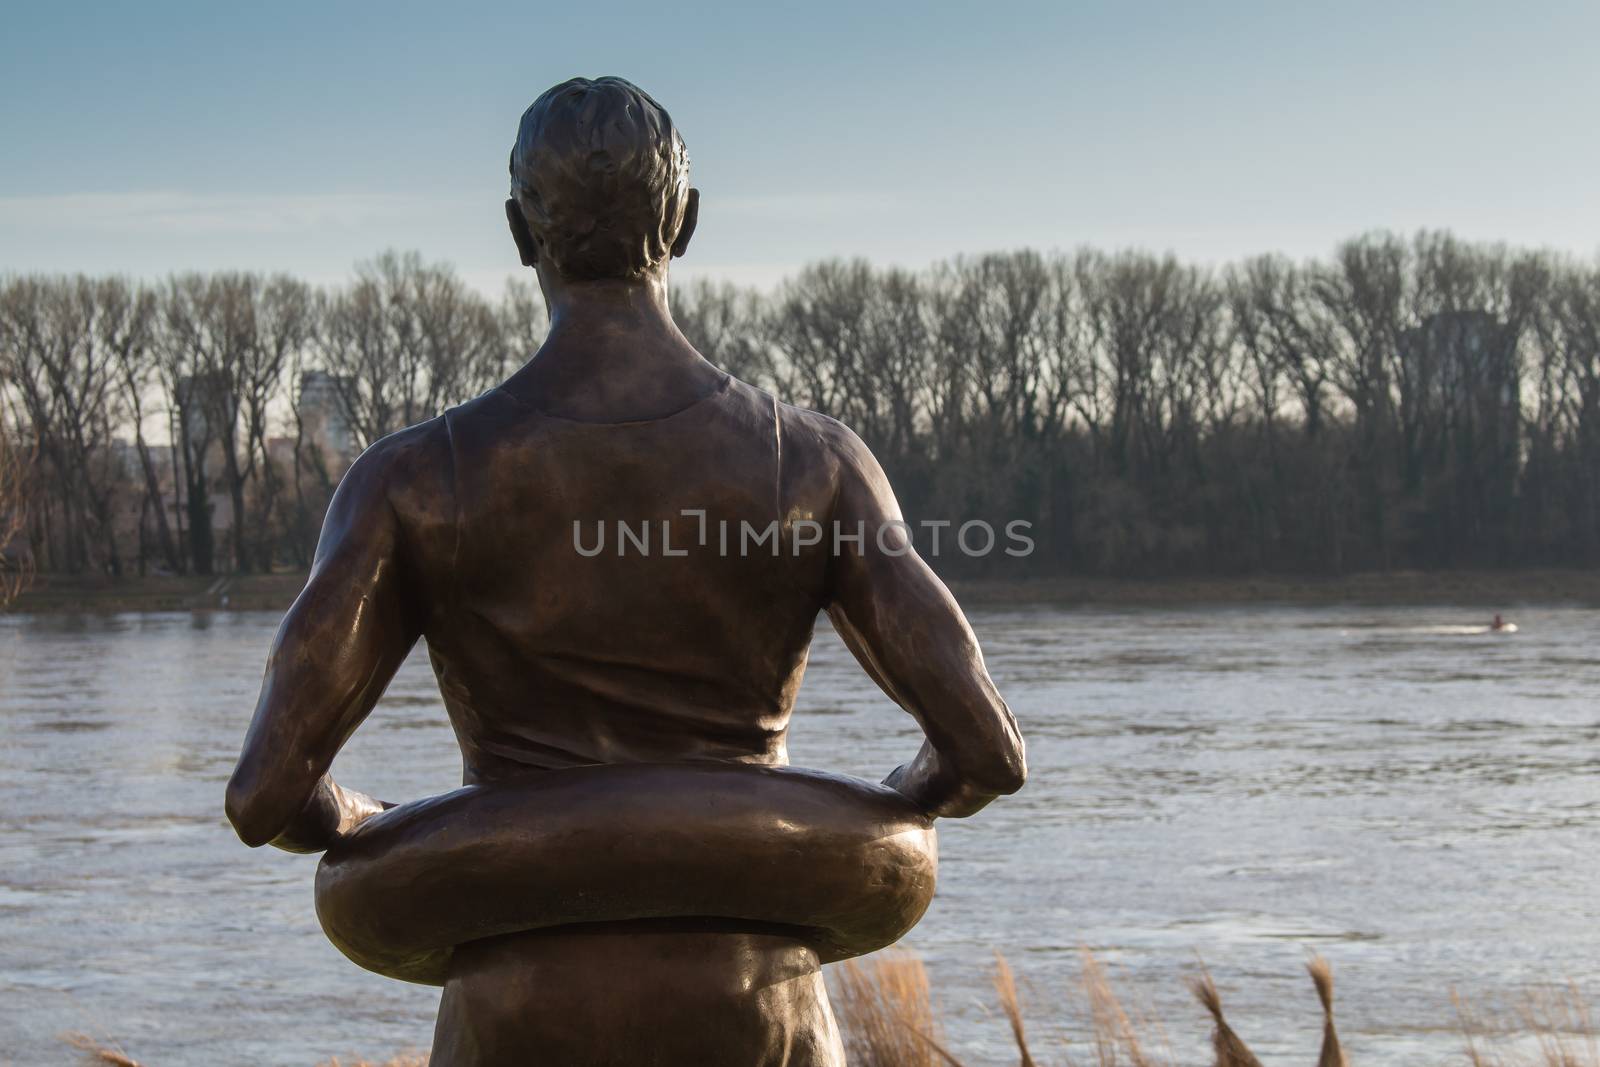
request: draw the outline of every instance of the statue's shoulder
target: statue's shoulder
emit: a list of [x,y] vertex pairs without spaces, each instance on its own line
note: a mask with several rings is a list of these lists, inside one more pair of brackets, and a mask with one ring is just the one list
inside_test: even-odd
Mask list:
[[449,511],[440,505],[454,497],[454,461],[448,417],[441,415],[394,432],[373,443],[357,458],[340,482],[339,494],[372,503],[386,502],[406,526],[425,526],[449,519]]
[[447,416],[441,415],[386,435],[369,446],[355,461],[346,476],[379,481],[390,489],[415,478],[426,478],[448,468],[450,457],[450,431]]
[[815,454],[818,460],[836,472],[843,467],[854,466],[871,457],[870,450],[863,440],[847,425],[839,419],[818,411],[780,402],[779,411],[787,439],[796,446]]
[[880,468],[866,443],[844,422],[825,413],[781,401],[773,401],[773,416],[777,423],[784,477],[798,493],[818,499],[833,499],[842,485],[850,481],[875,477]]
[[815,454],[820,457],[865,450],[866,446],[850,428],[837,419],[823,413],[778,399],[774,394],[733,377],[728,394],[734,403],[762,418],[773,422],[786,450]]

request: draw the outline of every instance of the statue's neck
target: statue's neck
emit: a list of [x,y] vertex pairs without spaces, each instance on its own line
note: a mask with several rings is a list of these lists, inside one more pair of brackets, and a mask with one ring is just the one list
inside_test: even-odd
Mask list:
[[683,408],[714,391],[725,376],[702,358],[676,326],[668,309],[664,278],[657,283],[596,282],[561,287],[547,294],[551,309],[551,326],[540,351],[502,386],[510,394],[552,414],[589,421],[623,421],[653,418]]
[[646,337],[653,333],[665,339],[680,337],[670,314],[665,276],[653,276],[637,281],[607,280],[547,285],[545,292],[551,318],[550,336],[574,332],[588,336],[631,334]]

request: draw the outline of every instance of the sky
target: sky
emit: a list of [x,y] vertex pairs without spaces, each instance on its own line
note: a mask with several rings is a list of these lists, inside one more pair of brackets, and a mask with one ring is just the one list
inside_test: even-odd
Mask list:
[[1600,3],[1214,3],[891,4],[443,3],[0,3],[0,272],[85,272],[155,278],[186,269],[285,270],[318,283],[347,278],[354,264],[392,246],[453,264],[473,286],[494,294],[519,267],[502,218],[508,153],[521,112],[544,89],[571,76],[624,75],[667,107],[686,140],[703,200],[699,233],[674,273],[769,287],[807,262],[840,255],[917,268],[948,256],[1004,249],[1140,248],[1212,264],[1271,250],[1299,258],[1328,254],[1341,240],[1375,229],[1449,228],[1468,238],[1556,248],[1588,259],[1600,251]]

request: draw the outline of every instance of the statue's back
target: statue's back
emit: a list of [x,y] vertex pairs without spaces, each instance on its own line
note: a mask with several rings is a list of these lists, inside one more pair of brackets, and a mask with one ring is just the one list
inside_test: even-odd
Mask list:
[[[444,416],[455,530],[434,539],[449,555],[424,563],[439,594],[425,632],[450,714],[463,746],[469,780],[491,780],[524,770],[601,763],[708,759],[786,763],[784,737],[816,617],[824,604],[830,531],[823,537],[832,480],[823,421],[730,378],[711,394],[672,414],[650,420],[598,423],[554,416],[500,388]],[[796,533],[796,521],[822,524]]]

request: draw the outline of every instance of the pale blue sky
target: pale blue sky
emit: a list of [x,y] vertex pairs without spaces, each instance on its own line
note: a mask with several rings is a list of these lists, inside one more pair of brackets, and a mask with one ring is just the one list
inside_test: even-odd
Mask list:
[[1007,248],[1142,247],[1213,262],[1268,249],[1312,256],[1365,229],[1449,227],[1468,237],[1557,247],[1587,257],[1600,247],[1600,4],[1476,3],[787,4],[312,4],[6,3],[0,27],[0,271],[114,271],[149,277],[184,268],[259,267],[330,281],[384,247],[417,248],[493,292],[516,266],[502,220],[507,154],[521,110],[545,87],[573,75],[623,74],[662,100],[684,133],[705,198],[700,235],[680,269],[764,286],[812,259],[841,254],[916,267],[955,253]]

